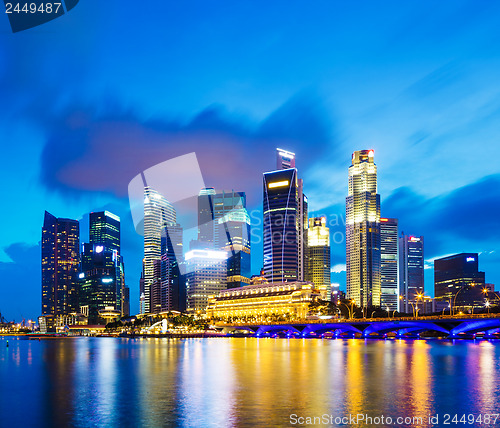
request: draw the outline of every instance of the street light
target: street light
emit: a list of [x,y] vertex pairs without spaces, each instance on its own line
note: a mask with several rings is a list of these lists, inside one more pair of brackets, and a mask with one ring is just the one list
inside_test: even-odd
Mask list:
[[490,307],[490,302],[487,300],[486,299],[485,306],[486,308],[487,306],[487,312],[489,315]]
[[[453,301],[453,315],[455,315],[456,301],[456,299],[459,293],[470,284],[465,284],[465,285],[461,287],[455,295]],[[471,283],[470,286],[473,287],[477,284],[474,283]]]

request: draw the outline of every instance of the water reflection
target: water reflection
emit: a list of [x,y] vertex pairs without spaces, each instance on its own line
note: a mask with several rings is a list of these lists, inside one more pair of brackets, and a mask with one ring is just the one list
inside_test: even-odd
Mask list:
[[500,396],[500,344],[496,342],[467,342],[383,340],[257,339],[149,339],[76,338],[43,341],[10,340],[10,348],[0,347],[0,426],[181,426],[208,427],[285,426],[290,424],[290,415],[306,416],[365,414],[370,416],[421,417],[423,421],[419,426],[428,426],[428,416],[439,412],[482,413],[495,412]]

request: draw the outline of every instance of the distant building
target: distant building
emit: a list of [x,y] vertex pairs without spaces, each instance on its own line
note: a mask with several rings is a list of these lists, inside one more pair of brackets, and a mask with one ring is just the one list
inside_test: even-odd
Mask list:
[[65,315],[78,312],[78,281],[77,274],[80,261],[79,240],[79,222],[75,220],[56,217],[45,211],[44,223],[42,229],[41,261],[42,275],[42,315]]
[[377,192],[377,168],[374,162],[374,150],[361,150],[353,152],[352,163],[349,169],[348,194],[346,201],[346,273],[347,299],[354,299],[357,306],[362,307],[381,306],[381,284],[380,221],[380,196]]
[[329,229],[326,225],[326,217],[309,218],[309,226],[307,230],[307,258],[306,280],[311,282],[318,288],[326,290],[326,300],[330,301],[332,297],[331,276],[330,234]]
[[208,305],[209,296],[217,294],[227,288],[226,286],[227,276],[227,254],[225,251],[196,249],[190,251],[185,254],[186,271],[185,277],[186,283],[187,305],[186,310],[192,313],[200,311],[204,312]]
[[479,307],[484,307],[484,298],[482,291],[485,287],[485,273],[478,270],[478,253],[462,253],[434,260],[435,298],[442,300],[448,300],[451,304],[452,309],[458,308]]
[[398,310],[399,294],[398,296],[399,280],[399,271],[398,267],[399,263],[398,252],[399,243],[398,228],[398,220],[394,218],[380,218],[381,250],[381,305],[382,309],[388,309],[391,311]]
[[400,277],[399,281],[400,292],[399,311],[407,313],[412,313],[414,305],[417,299],[417,295],[424,293],[424,237],[407,235],[403,234],[399,237],[400,265]]
[[224,321],[230,320],[254,318],[260,321],[272,321],[274,316],[284,316],[293,319],[305,319],[309,311],[309,304],[315,299],[321,297],[321,292],[308,282],[288,282],[284,283],[275,283],[252,285],[225,290],[214,296],[210,297],[206,316]]
[[488,291],[493,292],[495,291],[495,285],[492,283],[487,283],[486,282],[485,287]]

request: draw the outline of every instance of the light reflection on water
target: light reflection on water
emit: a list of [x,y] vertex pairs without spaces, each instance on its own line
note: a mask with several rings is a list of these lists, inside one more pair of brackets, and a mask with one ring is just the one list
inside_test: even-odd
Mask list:
[[9,348],[5,347],[6,338],[0,338],[0,426],[170,426],[203,427],[289,426],[291,413],[303,416],[366,414],[373,416],[423,417],[423,426],[428,426],[428,415],[448,413],[473,414],[498,412],[497,404],[500,400],[500,342],[371,340],[263,339],[244,338],[190,339],[145,339],[75,338],[34,341],[9,338]]

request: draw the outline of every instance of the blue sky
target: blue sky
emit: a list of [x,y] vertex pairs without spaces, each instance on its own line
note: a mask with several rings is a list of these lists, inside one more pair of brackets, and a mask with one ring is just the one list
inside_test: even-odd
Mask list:
[[[133,312],[138,310],[138,285],[143,241],[134,231],[127,201],[127,184],[139,171],[176,156],[196,150],[206,185],[246,191],[250,209],[261,209],[261,175],[274,167],[274,149],[278,146],[297,152],[297,163],[313,213],[326,213],[334,223],[332,233],[342,233],[348,168],[352,150],[375,148],[383,216],[398,217],[403,231],[426,237],[426,290],[433,295],[432,258],[459,252],[480,252],[480,266],[489,282],[500,284],[499,251],[500,163],[496,160],[500,137],[500,26],[500,3],[493,1],[361,1],[357,2],[323,1],[150,1],[135,5],[115,0],[85,0],[66,15],[39,27],[12,35],[6,16],[0,18],[0,141],[2,149],[0,174],[2,198],[0,248],[0,310],[8,319],[35,318],[40,312],[40,237],[44,209],[57,216],[82,219],[82,241],[86,241],[86,212],[108,208],[122,217],[126,279],[131,290]],[[339,272],[332,277],[343,284],[344,242],[332,245],[332,259]],[[254,246],[253,267],[257,272],[261,263],[261,248]]]

